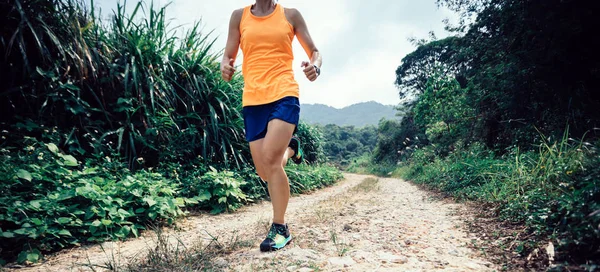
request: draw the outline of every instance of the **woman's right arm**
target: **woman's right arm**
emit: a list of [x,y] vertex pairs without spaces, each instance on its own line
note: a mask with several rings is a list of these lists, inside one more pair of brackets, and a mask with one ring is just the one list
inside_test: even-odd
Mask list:
[[240,32],[239,27],[243,13],[243,9],[238,9],[232,13],[229,25],[228,37],[221,64],[221,71],[223,80],[229,82],[235,72],[234,64],[239,49],[240,41]]

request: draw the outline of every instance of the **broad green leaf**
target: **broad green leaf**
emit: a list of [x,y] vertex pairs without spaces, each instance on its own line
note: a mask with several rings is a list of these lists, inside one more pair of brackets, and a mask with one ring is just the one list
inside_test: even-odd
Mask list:
[[20,235],[25,235],[27,232],[27,230],[22,228],[18,229],[13,232]]
[[146,197],[145,199],[144,197],[144,201],[148,203],[147,204],[151,207],[155,205],[156,204],[158,203],[154,200],[154,199],[150,197]]
[[146,209],[144,208],[139,208],[135,210],[136,215],[137,214],[142,213],[144,213]]
[[27,251],[21,251],[18,256],[17,259],[17,263],[22,264],[26,262],[27,260]]
[[32,175],[28,171],[21,169],[20,168],[17,172],[17,176],[22,179],[29,181],[33,180],[32,179]]
[[78,166],[78,162],[73,156],[69,155],[63,155],[62,157],[66,166]]
[[37,263],[39,261],[40,257],[40,253],[34,252],[32,252],[27,254],[27,261],[28,261],[32,263]]
[[98,227],[102,225],[102,222],[98,221],[100,220],[96,220],[94,221],[93,221],[91,225],[95,227]]
[[186,205],[187,204],[197,205],[199,204],[199,200],[198,202],[195,198],[185,198],[184,200]]
[[129,235],[131,232],[131,228],[128,226],[123,226],[122,228],[121,226],[120,233],[122,233],[124,237],[130,236]]
[[72,237],[72,233],[71,235],[70,231],[63,229],[64,230],[60,230],[58,234],[62,236],[65,236]]
[[38,262],[41,256],[41,254],[39,250],[35,249],[34,250],[26,251],[21,251],[18,256],[17,258],[17,262],[21,264],[25,263],[27,261],[33,263],[34,263]]
[[15,236],[13,232],[5,231],[7,232],[2,232],[2,237],[7,238],[14,238]]
[[135,237],[137,238],[139,235],[139,234],[138,230],[135,226],[131,228],[131,230]]
[[204,191],[204,192],[195,197],[195,199],[201,202],[204,202],[210,200],[212,196],[210,192],[206,191]]
[[118,209],[119,216],[120,215],[124,217],[128,217],[132,215],[131,214],[125,210],[121,209]]
[[28,203],[33,207],[33,208],[38,209],[42,206],[41,204],[42,200],[33,200]]
[[72,220],[69,218],[65,217],[61,217],[57,219],[57,222],[62,225],[70,223]]
[[218,199],[218,203],[226,203],[227,201],[227,197],[221,197]]
[[108,226],[112,224],[112,220],[106,219],[102,219],[101,221],[104,226]]
[[57,155],[59,150],[57,146],[53,143],[48,143],[50,144],[46,144],[46,145],[50,152],[51,152],[56,155]]

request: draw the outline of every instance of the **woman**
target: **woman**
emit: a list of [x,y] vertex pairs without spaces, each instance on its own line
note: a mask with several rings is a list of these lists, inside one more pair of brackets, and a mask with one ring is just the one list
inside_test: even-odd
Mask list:
[[296,163],[300,163],[302,154],[298,138],[291,138],[297,128],[300,109],[298,84],[295,80],[292,65],[293,58],[292,41],[296,35],[310,59],[310,62],[303,61],[302,68],[309,81],[315,81],[320,74],[321,56],[310,37],[305,21],[297,9],[285,8],[271,0],[256,0],[254,5],[234,11],[230,21],[228,38],[221,66],[222,77],[226,81],[230,81],[235,71],[234,64],[239,48],[243,51],[243,73],[245,82],[243,96],[243,112],[246,135],[255,167],[260,178],[268,183],[268,189],[273,208],[273,223],[267,236],[260,246],[261,251],[270,251],[280,249],[287,245],[292,238],[284,217],[290,196],[289,182],[284,167],[290,157]]

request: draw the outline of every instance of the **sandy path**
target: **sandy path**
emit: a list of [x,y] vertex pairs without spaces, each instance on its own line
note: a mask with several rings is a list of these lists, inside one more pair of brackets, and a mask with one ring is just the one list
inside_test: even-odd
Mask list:
[[[169,240],[189,247],[195,244],[207,244],[216,239],[224,243],[236,244],[234,251],[214,257],[214,270],[237,271],[428,271],[436,270],[451,271],[493,271],[495,267],[468,247],[471,240],[463,227],[462,220],[452,215],[461,205],[432,199],[430,194],[409,183],[396,179],[376,179],[360,175],[346,174],[345,179],[334,186],[309,195],[293,197],[289,205],[287,218],[295,241],[284,250],[265,254],[258,251],[258,244],[264,237],[271,213],[270,203],[266,202],[248,206],[232,214],[214,216],[208,215],[193,216],[179,223],[177,228],[164,230]],[[105,265],[108,261],[119,264],[144,257],[147,249],[155,247],[156,234],[147,231],[143,237],[123,242],[112,243],[64,251],[50,258],[41,266],[18,269],[13,271],[89,271],[83,264]]]

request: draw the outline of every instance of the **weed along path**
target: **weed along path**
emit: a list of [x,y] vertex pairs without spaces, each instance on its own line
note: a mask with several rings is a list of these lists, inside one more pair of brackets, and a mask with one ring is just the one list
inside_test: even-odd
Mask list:
[[13,269],[8,271],[101,271],[108,270],[131,271],[191,271],[198,270],[221,271],[467,271],[493,271],[497,268],[469,247],[472,238],[463,227],[463,220],[453,215],[461,205],[433,199],[430,193],[423,191],[409,183],[396,179],[375,178],[361,175],[346,174],[344,180],[329,188],[307,195],[293,197],[289,205],[287,218],[294,238],[292,244],[282,250],[271,253],[259,253],[258,246],[264,236],[269,225],[270,213],[270,203],[266,202],[248,206],[234,213],[215,216],[203,215],[190,217],[178,223],[177,227],[154,232],[149,231],[138,239],[64,251],[48,258],[45,263],[36,267]]

